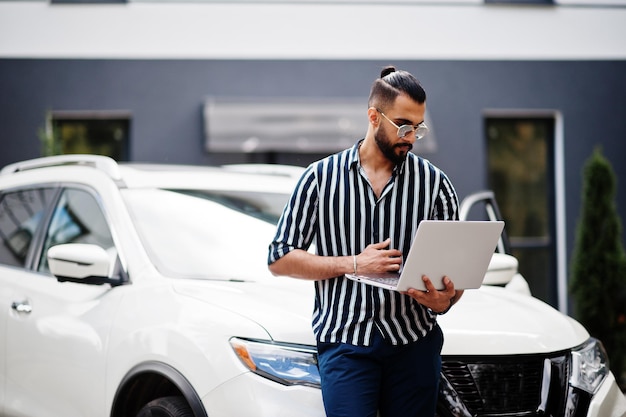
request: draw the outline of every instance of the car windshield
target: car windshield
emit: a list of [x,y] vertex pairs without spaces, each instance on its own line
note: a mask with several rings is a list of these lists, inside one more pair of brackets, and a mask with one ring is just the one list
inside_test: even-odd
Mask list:
[[203,191],[150,189],[125,189],[123,195],[142,241],[153,263],[163,274],[180,277],[204,279],[253,280],[270,276],[266,263],[268,246],[275,233],[276,214],[267,213],[250,199],[237,198],[219,193]]

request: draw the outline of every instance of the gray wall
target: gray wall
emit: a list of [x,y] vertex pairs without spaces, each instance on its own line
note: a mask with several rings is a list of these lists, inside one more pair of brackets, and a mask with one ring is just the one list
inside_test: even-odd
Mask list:
[[[208,154],[204,147],[203,101],[208,95],[252,97],[362,97],[365,103],[371,83],[386,62],[366,61],[124,60],[70,60],[0,59],[0,139],[2,146],[0,165],[39,156],[40,148],[37,132],[43,125],[47,110],[129,110],[132,115],[130,160],[202,164],[216,164],[230,162],[266,162],[268,155]],[[438,152],[426,156],[445,170],[454,182],[460,197],[486,187],[486,158],[483,119],[485,109],[559,110],[563,114],[565,138],[564,150],[566,189],[568,257],[572,250],[580,206],[581,169],[594,147],[600,144],[620,179],[626,177],[626,62],[622,61],[399,61],[392,64],[415,73],[428,92],[428,107],[438,139]],[[324,155],[277,154],[271,157],[276,162],[304,165]],[[622,220],[626,222],[626,184],[618,182],[618,207]]]

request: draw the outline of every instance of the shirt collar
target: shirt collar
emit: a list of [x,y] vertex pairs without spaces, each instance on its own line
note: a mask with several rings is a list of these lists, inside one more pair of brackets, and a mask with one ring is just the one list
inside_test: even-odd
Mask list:
[[360,167],[360,162],[359,149],[364,140],[365,139],[360,139],[352,148],[350,151],[349,160],[349,165],[351,169],[355,167]]

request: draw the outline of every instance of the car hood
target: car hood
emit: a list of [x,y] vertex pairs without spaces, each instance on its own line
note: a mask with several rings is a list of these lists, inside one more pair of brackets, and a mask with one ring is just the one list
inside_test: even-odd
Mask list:
[[[577,322],[535,298],[498,287],[484,286],[477,290],[468,290],[450,312],[438,318],[444,333],[445,340],[443,350],[443,355],[500,355],[546,353],[568,349],[583,343],[589,336],[585,329]],[[255,282],[183,281],[174,285],[177,292],[198,299],[247,318],[262,327],[272,340],[313,345],[315,341],[311,328],[314,294],[313,282],[281,277],[274,277]],[[245,334],[236,334],[237,330],[233,328],[233,336],[245,337]]]
[[[272,340],[311,345],[316,344],[312,329],[312,316],[314,300],[314,282],[283,277],[273,277],[256,281],[227,282],[223,281],[183,281],[174,285],[175,290],[180,294],[196,298],[238,315],[243,316],[256,323],[264,329]],[[233,328],[233,336],[246,337],[246,334],[236,334],[237,330]]]
[[581,344],[589,337],[588,332],[578,322],[556,310],[547,304],[533,297],[498,287],[484,286],[476,290],[466,290],[457,304],[445,315],[438,319],[445,336],[445,341],[442,355],[505,355],[553,352],[568,349]]

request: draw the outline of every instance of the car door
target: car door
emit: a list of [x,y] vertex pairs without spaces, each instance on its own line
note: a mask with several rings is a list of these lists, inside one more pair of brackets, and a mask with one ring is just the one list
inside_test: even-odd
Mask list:
[[62,416],[105,416],[104,392],[105,350],[107,346],[107,337],[117,302],[114,292],[109,285],[90,285],[57,281],[48,271],[47,260],[44,255],[47,248],[62,243],[95,243],[114,253],[113,239],[103,213],[94,195],[87,189],[69,188],[62,191],[56,200],[49,221],[40,219],[39,229],[30,252],[30,268],[16,269],[0,274],[4,302],[8,298],[9,306],[3,306],[9,313],[6,319],[5,359],[5,415],[37,417]]
[[10,338],[8,334],[8,324],[19,311],[28,310],[27,306],[19,303],[15,304],[15,285],[20,282],[22,277],[29,275],[28,266],[33,248],[45,217],[49,211],[56,192],[56,188],[47,187],[21,190],[14,189],[0,193],[0,305],[2,306],[0,320],[0,415],[10,415],[5,406],[9,399],[6,394],[8,354],[7,348]]

